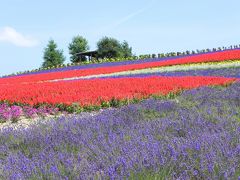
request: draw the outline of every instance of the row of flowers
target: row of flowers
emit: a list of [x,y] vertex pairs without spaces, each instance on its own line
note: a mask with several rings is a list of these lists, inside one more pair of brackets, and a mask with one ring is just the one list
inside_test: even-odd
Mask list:
[[194,50],[190,51],[182,52],[159,53],[160,54],[150,54],[135,56],[124,58],[113,58],[107,59],[109,58],[101,59],[95,59],[91,61],[88,61],[76,63],[71,63],[55,66],[44,68],[40,68],[21,72],[13,73],[14,74],[3,76],[6,77],[32,74],[45,73],[46,73],[58,71],[63,71],[73,69],[80,69],[86,65],[101,66],[101,64],[103,64],[111,62],[117,62],[124,63],[127,61],[133,61],[131,60],[138,61],[156,59],[156,58],[165,60],[166,59],[184,56],[186,56],[198,54],[202,54],[220,51],[225,51],[235,49],[239,49],[240,45],[232,45],[234,46],[226,47],[221,47],[210,49],[209,48],[195,51]]
[[236,61],[232,61],[212,62],[203,63],[189,64],[178,65],[159,67],[155,68],[151,68],[136,70],[125,71],[107,74],[103,74],[95,75],[83,76],[70,78],[66,78],[63,80],[67,80],[86,79],[97,78],[101,78],[110,77],[108,78],[115,77],[121,77],[125,76],[134,75],[149,74],[149,75],[158,73],[167,72],[184,71],[197,70],[212,69],[231,68],[240,68],[240,60],[234,60]]
[[101,79],[114,78],[121,78],[136,77],[140,78],[154,76],[170,77],[189,76],[210,76],[221,77],[236,78],[240,79],[240,67],[227,67],[229,68],[205,69],[201,69],[195,70],[197,69],[192,70],[180,71],[175,71],[161,72],[149,73],[133,74],[121,75],[117,75],[109,77],[101,77]]
[[15,102],[33,106],[39,106],[39,104],[48,104],[54,106],[58,104],[72,105],[72,104],[76,103],[80,106],[90,106],[95,105],[104,107],[106,102],[110,102],[113,98],[117,100],[128,100],[146,98],[152,95],[165,95],[172,92],[176,92],[185,89],[198,88],[196,87],[211,85],[223,85],[227,83],[230,83],[236,80],[235,78],[213,77],[148,77],[144,78],[134,78],[104,79],[98,79],[82,80],[70,81],[50,82],[27,84],[18,84],[0,85],[0,101],[7,101],[11,104]]
[[106,66],[97,68],[93,68],[78,70],[72,70],[60,72],[56,72],[41,74],[32,75],[15,77],[4,78],[0,79],[0,84],[24,83],[29,83],[33,82],[33,83],[41,81],[58,80],[60,80],[64,78],[69,78],[82,76],[102,74],[106,74],[125,71],[133,70],[150,68],[168,66],[184,64],[198,63],[209,62],[216,62],[240,59],[240,50],[233,50],[229,51],[226,51],[200,55],[184,57],[180,58],[163,61],[160,61],[156,60],[152,62],[148,62],[136,64],[132,64],[115,66]]

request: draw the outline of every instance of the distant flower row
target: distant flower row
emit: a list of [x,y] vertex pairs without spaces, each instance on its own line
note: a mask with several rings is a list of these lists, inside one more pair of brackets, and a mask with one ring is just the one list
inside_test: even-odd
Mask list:
[[125,74],[120,75],[102,76],[101,79],[112,78],[121,78],[136,77],[140,78],[147,77],[156,76],[171,77],[190,76],[208,76],[223,77],[236,78],[240,79],[240,67],[227,67],[223,68],[215,68],[203,69],[193,69],[178,71],[173,71],[155,72],[150,73],[132,74]]
[[150,68],[169,66],[175,65],[190,64],[194,63],[213,62],[218,62],[225,61],[236,60],[240,59],[240,49],[232,50],[212,53],[193,56],[190,56],[161,61],[157,59],[153,61],[148,62],[144,62],[142,61],[136,64],[137,63],[131,63],[124,65],[108,66],[108,65],[101,67],[90,68],[84,69],[77,69],[65,71],[46,73],[40,74],[36,74],[24,76],[20,76],[5,78],[0,79],[0,84],[4,84],[27,83],[31,83],[42,82],[52,80],[60,80],[66,78],[78,77],[83,76],[103,74],[107,74],[111,73],[127,71],[134,70]]
[[160,53],[158,54],[150,54],[135,56],[130,57],[126,58],[120,58],[100,59],[98,60],[96,59],[92,61],[88,61],[79,63],[70,63],[57,66],[49,67],[45,68],[41,68],[15,73],[8,75],[2,77],[8,77],[20,75],[34,74],[51,72],[58,71],[62,71],[69,70],[77,68],[77,69],[85,66],[94,65],[92,66],[98,65],[105,64],[109,62],[118,62],[123,63],[126,61],[133,61],[131,60],[137,61],[141,60],[140,61],[144,60],[145,61],[153,59],[162,59],[164,60],[179,57],[185,56],[196,55],[204,54],[213,52],[226,51],[234,49],[239,49],[240,45],[233,45],[229,47],[221,47],[209,49],[210,48],[200,50],[196,50],[181,52]]
[[[209,69],[207,70],[213,69],[232,68],[239,68],[240,71],[240,60],[233,60],[235,61],[231,61],[211,62],[203,63],[187,64],[179,65],[167,66],[152,68],[151,68],[136,70],[125,71],[107,74],[103,74],[95,75],[83,76],[70,78],[64,79],[67,80],[86,79],[99,78],[103,78],[108,77],[106,78],[117,77],[124,77],[129,76],[136,75],[135,78],[138,75],[157,75],[158,73],[169,72],[187,71],[194,70],[196,71],[199,70]],[[232,70],[229,70],[229,74],[231,71]],[[226,73],[226,77],[228,77],[227,75]]]

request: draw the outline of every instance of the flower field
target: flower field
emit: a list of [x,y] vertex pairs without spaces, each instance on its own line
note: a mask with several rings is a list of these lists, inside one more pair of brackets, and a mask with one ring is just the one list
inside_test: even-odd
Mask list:
[[240,84],[236,83],[224,88],[214,88],[204,87],[185,92],[173,100],[167,100],[149,99],[138,104],[133,104],[117,109],[106,109],[97,116],[82,117],[78,115],[71,117],[66,116],[49,122],[48,125],[39,123],[38,127],[15,131],[6,128],[0,135],[1,150],[0,155],[0,178],[5,179],[123,179],[236,179],[240,176],[240,96]]
[[[0,79],[0,101],[7,101],[11,104],[18,103],[31,106],[41,104],[57,105],[58,104],[70,105],[77,102],[80,106],[99,105],[103,102],[108,102],[114,98],[118,100],[130,100],[134,98],[145,98],[151,95],[163,95],[185,89],[189,89],[207,85],[221,85],[235,81],[237,79],[233,77],[202,77],[201,75],[198,77],[162,77],[155,74],[151,76],[138,78],[138,77],[126,77],[121,78],[121,75],[137,74],[137,75],[157,73],[163,71],[176,71],[185,70],[191,67],[191,69],[207,68],[230,67],[240,67],[240,50],[236,49],[219,52],[204,54],[173,59],[157,60],[150,62],[129,63],[124,65],[107,65],[103,67],[99,67],[52,72],[9,77]],[[118,76],[118,79],[110,78]],[[104,77],[110,77],[107,79],[101,79]]]
[[[203,86],[214,85],[223,85],[231,83],[235,81],[239,78],[240,56],[240,49],[228,50],[203,54],[191,55],[182,57],[159,59],[153,59],[132,61],[116,62],[63,68],[48,72],[45,71],[32,74],[15,76],[0,78],[0,101],[6,104],[24,107],[35,108],[36,112],[39,107],[57,108],[61,110],[74,112],[75,111],[79,112],[85,109],[96,109],[104,107],[116,106],[122,104],[127,104],[132,101],[143,99],[153,96],[161,96],[181,92],[182,90],[196,88]],[[8,117],[15,117],[16,115],[11,116],[11,107],[1,111],[0,116],[2,120],[17,119]],[[19,110],[17,114],[29,117],[27,113],[20,113],[26,111]],[[221,72],[227,73],[221,76]],[[234,68],[236,71],[229,70]]]
[[[126,179],[240,179],[240,57],[240,49],[235,49],[172,58],[140,60],[76,66],[56,69],[0,78],[0,123],[12,121],[17,124],[20,118],[26,118],[33,121],[37,117],[42,117],[64,113],[61,117],[52,118],[47,123],[34,124],[30,127],[21,129],[5,128],[0,129],[0,179]],[[103,109],[94,115],[89,112],[85,115],[80,112]]]

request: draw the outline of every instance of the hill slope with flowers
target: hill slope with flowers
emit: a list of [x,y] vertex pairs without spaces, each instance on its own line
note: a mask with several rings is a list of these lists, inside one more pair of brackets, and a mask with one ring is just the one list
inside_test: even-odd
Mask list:
[[[240,173],[240,49],[235,49],[181,57],[117,62],[69,67],[0,78],[0,117],[1,123],[7,123],[14,122],[10,125],[21,125],[19,118],[26,118],[33,123],[27,129],[24,125],[17,128],[6,126],[0,129],[0,179],[240,179]],[[83,111],[99,110],[101,107],[101,111],[92,113]],[[56,116],[45,119],[43,117],[51,115]],[[34,121],[36,117],[40,117],[39,121]]]

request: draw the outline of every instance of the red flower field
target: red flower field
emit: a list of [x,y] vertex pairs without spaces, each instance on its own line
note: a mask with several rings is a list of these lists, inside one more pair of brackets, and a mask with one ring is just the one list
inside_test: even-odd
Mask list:
[[19,84],[0,85],[0,100],[7,100],[12,103],[17,102],[33,105],[40,103],[46,103],[54,105],[64,103],[62,104],[70,105],[73,103],[78,103],[81,105],[99,105],[103,101],[109,101],[113,98],[121,100],[125,99],[140,98],[147,97],[153,94],[161,94],[163,95],[183,89],[189,89],[209,85],[221,85],[232,82],[236,79],[232,78],[210,77],[147,77],[145,78],[129,78],[107,79],[98,79],[86,80],[70,81],[48,82],[41,83]]

